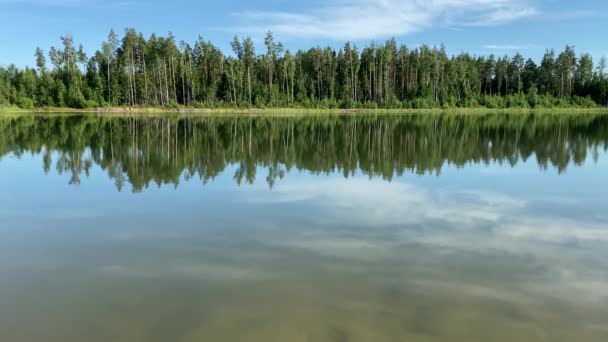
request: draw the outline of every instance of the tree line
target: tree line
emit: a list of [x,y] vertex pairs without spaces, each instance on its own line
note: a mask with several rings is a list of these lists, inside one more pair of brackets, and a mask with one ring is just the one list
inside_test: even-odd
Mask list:
[[258,53],[251,38],[234,37],[231,43],[232,53],[227,55],[209,41],[199,36],[193,45],[176,39],[170,32],[167,36],[150,35],[147,39],[134,29],[127,28],[121,38],[112,30],[99,49],[90,57],[70,34],[61,37],[61,47],[52,47],[46,52],[37,47],[35,53],[36,68],[0,67],[0,105],[17,105],[24,108],[43,107],[66,107],[81,108],[109,106],[224,107],[384,108],[517,107],[559,107],[564,106],[589,107],[608,104],[608,76],[606,72],[606,57],[595,64],[590,54],[577,55],[570,45],[560,52],[549,49],[538,63],[517,53],[513,56],[477,56],[466,53],[449,56],[444,46],[423,46],[410,48],[391,39],[382,44],[373,43],[361,49],[348,42],[340,49],[315,47],[294,52],[289,51],[268,32],[264,41],[264,51]]
[[407,174],[439,174],[446,165],[461,167],[472,164],[504,163],[512,166],[533,159],[541,169],[552,167],[563,173],[571,165],[580,165],[588,159],[597,159],[600,153],[608,148],[608,115],[525,115],[446,116],[433,115],[377,116],[221,117],[165,117],[27,116],[0,118],[0,158],[10,154],[18,157],[25,154],[39,154],[45,172],[55,169],[57,173],[68,175],[70,184],[77,184],[94,166],[104,170],[119,190],[129,183],[134,191],[141,191],[150,186],[166,184],[177,186],[185,179],[199,178],[205,183],[226,172],[233,172],[233,178],[238,184],[251,183],[261,175],[271,187],[287,173],[294,170],[304,170],[317,174],[341,173],[346,177],[363,174],[388,180]]

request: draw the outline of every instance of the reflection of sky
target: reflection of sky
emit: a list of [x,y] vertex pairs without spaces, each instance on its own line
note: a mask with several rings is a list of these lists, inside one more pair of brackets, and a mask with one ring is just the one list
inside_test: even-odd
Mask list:
[[181,182],[177,189],[170,185],[154,186],[134,195],[128,187],[119,192],[103,171],[94,166],[90,175],[77,186],[68,185],[69,175],[58,175],[54,170],[44,176],[40,156],[5,157],[0,164],[0,272],[38,272],[43,269],[94,270],[107,277],[215,279],[227,282],[237,282],[254,279],[283,279],[289,274],[295,277],[305,272],[319,272],[319,266],[338,274],[350,272],[365,277],[378,271],[389,280],[392,273],[407,272],[409,284],[452,291],[459,295],[488,297],[508,301],[518,301],[522,293],[548,296],[574,302],[605,303],[608,296],[608,197],[603,194],[608,187],[608,155],[602,154],[597,162],[589,161],[582,167],[571,166],[563,175],[552,169],[540,171],[534,160],[512,167],[495,164],[461,168],[445,167],[440,176],[407,174],[390,182],[358,174],[346,180],[341,174],[319,175],[293,171],[277,182],[271,191],[265,182],[267,170],[259,169],[255,184],[237,186],[232,178],[236,167],[227,168],[219,177],[206,185],[196,178]]
[[[542,172],[528,164],[523,164],[519,167],[501,169],[495,165],[462,169],[448,169],[439,176],[406,176],[391,183],[359,177],[346,180],[339,176],[323,178],[307,176],[278,184],[273,193],[253,190],[244,200],[255,203],[279,204],[286,203],[298,203],[310,208],[299,215],[311,215],[307,220],[320,230],[305,229],[286,241],[278,241],[290,246],[309,249],[315,252],[363,259],[369,255],[382,257],[405,245],[414,244],[449,253],[466,253],[479,254],[482,264],[484,255],[494,255],[532,258],[533,262],[543,266],[550,279],[543,279],[545,286],[569,290],[587,298],[608,298],[608,287],[604,286],[608,278],[608,218],[604,210],[608,207],[608,198],[603,194],[607,181],[605,176],[608,166],[607,160],[604,155],[597,164],[590,162],[582,168],[571,168],[568,173],[559,175],[553,170]],[[341,224],[364,227],[368,232],[329,236],[327,227]]]

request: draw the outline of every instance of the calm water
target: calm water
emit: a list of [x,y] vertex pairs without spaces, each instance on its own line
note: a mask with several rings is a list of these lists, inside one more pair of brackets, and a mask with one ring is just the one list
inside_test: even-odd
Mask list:
[[449,116],[414,115],[410,116],[234,118],[27,116],[0,118],[0,341],[102,342],[187,341],[608,341],[608,116],[530,115]]

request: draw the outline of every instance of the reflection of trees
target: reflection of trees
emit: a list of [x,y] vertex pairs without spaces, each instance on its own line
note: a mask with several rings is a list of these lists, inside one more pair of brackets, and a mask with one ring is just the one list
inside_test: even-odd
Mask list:
[[379,176],[389,180],[394,176],[406,173],[439,173],[446,163],[458,166],[474,163],[498,162],[513,165],[534,156],[541,168],[556,167],[561,173],[571,164],[579,165],[587,159],[589,152],[597,154],[597,149],[608,147],[608,116],[586,115],[507,115],[461,116],[415,115],[411,116],[301,117],[220,117],[126,117],[62,116],[52,117],[26,116],[0,119],[0,157],[12,152],[17,156],[27,153],[43,154],[43,170],[48,171],[54,165],[58,172],[71,174],[70,183],[78,183],[81,174],[87,174],[93,164],[99,165],[115,182],[119,189],[129,182],[137,192],[151,184],[177,184],[182,176],[189,179],[197,176],[206,182],[220,174],[229,163],[238,166],[233,178],[238,184],[254,182],[258,167],[267,169],[266,179],[270,187],[289,170],[294,168],[318,173],[341,172],[347,177],[357,170],[372,177]]

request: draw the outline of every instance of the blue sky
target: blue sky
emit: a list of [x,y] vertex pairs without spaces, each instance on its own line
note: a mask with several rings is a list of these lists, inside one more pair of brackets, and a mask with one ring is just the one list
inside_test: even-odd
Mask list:
[[98,48],[112,27],[120,33],[126,27],[133,27],[145,34],[173,32],[179,40],[193,42],[199,34],[211,40],[225,52],[229,52],[229,41],[234,34],[252,36],[261,52],[264,32],[271,29],[288,49],[308,48],[315,45],[340,47],[347,39],[363,46],[372,40],[381,41],[394,36],[398,42],[413,46],[424,44],[446,44],[450,53],[466,51],[476,54],[513,54],[518,51],[538,60],[546,48],[562,49],[566,44],[574,45],[577,52],[589,52],[596,58],[608,54],[608,45],[605,35],[608,30],[608,1],[602,0],[326,0],[241,0],[207,1],[179,0],[169,1],[147,0],[0,0],[0,66],[14,63],[20,66],[34,64],[33,54],[37,45],[47,52],[50,45],[60,46],[59,36],[69,33],[90,52]]

